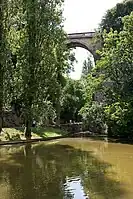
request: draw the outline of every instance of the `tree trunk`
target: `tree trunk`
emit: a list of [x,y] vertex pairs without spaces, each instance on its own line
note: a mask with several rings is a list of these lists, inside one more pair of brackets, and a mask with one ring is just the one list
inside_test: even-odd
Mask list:
[[[1,76],[2,78],[1,69],[0,71],[0,134],[2,132],[3,122],[3,83],[1,79],[2,79]],[[1,66],[0,65],[0,67],[1,67]]]
[[26,121],[25,128],[25,138],[28,139],[26,140],[31,139],[31,121],[27,119]]
[[0,134],[2,132],[3,120],[1,114],[0,115]]
[[3,0],[0,0],[0,134],[2,130],[2,122],[3,118],[2,120],[3,112],[3,67],[2,63],[3,59],[2,54],[2,45],[3,29]]
[[61,113],[60,101],[58,100],[56,104],[56,113],[57,117],[56,118],[56,125],[59,126],[60,126],[60,111]]
[[32,113],[31,109],[32,105],[36,90],[35,76],[36,62],[36,28],[35,5],[36,1],[34,0],[26,0],[25,3],[26,3],[27,17],[27,31],[29,43],[28,46],[28,64],[29,74],[27,78],[28,80],[28,86],[26,90],[25,91],[25,96],[27,96],[26,101],[26,107],[27,111],[26,116],[25,133],[25,134],[26,139],[31,139],[31,133],[32,117]]

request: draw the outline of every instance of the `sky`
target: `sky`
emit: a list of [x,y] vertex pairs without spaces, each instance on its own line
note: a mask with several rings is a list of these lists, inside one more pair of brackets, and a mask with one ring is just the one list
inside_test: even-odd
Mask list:
[[[67,33],[86,32],[95,30],[100,22],[102,17],[106,12],[109,9],[113,7],[118,3],[122,1],[123,0],[65,0],[64,7],[64,16],[65,20],[64,24],[64,28]],[[80,48],[77,48],[77,49],[73,51],[76,53],[76,58],[78,61],[77,65],[76,63],[75,66],[75,72],[73,72],[70,74],[71,78],[75,79],[79,79],[81,75],[82,68],[83,62],[89,55],[89,52],[84,49]]]

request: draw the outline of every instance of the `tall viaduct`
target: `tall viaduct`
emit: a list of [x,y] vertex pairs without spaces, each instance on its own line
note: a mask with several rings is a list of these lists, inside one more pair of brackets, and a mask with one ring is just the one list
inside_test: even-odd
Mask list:
[[97,57],[96,50],[98,49],[98,45],[97,47],[95,43],[94,45],[93,39],[95,35],[95,32],[83,32],[81,33],[74,33],[68,34],[68,38],[67,43],[68,47],[71,48],[80,47],[85,49],[89,51],[93,56],[95,61],[96,61]]

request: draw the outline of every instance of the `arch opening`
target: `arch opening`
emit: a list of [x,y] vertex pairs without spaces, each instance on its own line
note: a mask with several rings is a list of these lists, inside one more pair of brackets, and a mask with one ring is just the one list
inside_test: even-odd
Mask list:
[[94,58],[95,56],[93,52],[86,44],[79,42],[74,42],[72,41],[67,43],[68,48],[72,48],[70,49],[75,48],[82,48],[90,52],[93,56]]
[[73,45],[73,43],[70,43],[68,47],[73,51],[71,52],[75,54],[75,59],[76,57],[77,62],[74,63],[74,71],[71,71],[70,76],[70,78],[77,80],[79,80],[80,79],[82,75],[84,62],[86,61],[87,64],[88,59],[89,57],[92,62],[93,68],[95,65],[95,61],[94,56],[90,50],[83,45],[82,46],[79,42],[78,45],[76,45],[77,43]]

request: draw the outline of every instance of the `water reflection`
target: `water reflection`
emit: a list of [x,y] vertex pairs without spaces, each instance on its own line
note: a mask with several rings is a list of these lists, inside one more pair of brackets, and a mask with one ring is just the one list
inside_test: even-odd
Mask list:
[[66,178],[66,183],[64,184],[65,190],[65,195],[64,199],[72,198],[73,199],[89,199],[89,197],[85,194],[84,189],[82,185],[80,177],[71,178],[67,177]]
[[[29,145],[13,147],[0,147],[0,199],[70,199],[129,199],[133,198],[133,193],[126,189],[124,185],[120,180],[116,167],[114,167],[113,162],[111,156],[113,150],[118,153],[115,144],[113,149],[112,145],[104,147],[104,143],[98,142],[91,142],[87,140],[75,139],[64,139],[54,144],[44,143],[33,145]],[[107,159],[110,157],[111,161]],[[105,162],[104,157],[106,160]]]

